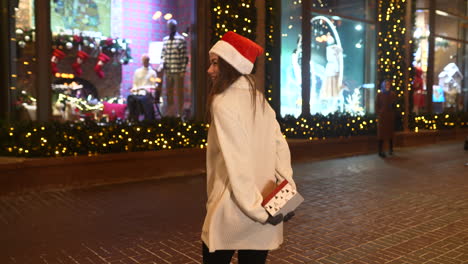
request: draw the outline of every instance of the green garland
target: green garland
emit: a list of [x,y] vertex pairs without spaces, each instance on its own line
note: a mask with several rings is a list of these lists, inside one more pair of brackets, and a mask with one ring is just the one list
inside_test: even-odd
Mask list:
[[292,116],[286,116],[285,118],[280,120],[280,125],[284,134],[288,138],[294,138],[314,140],[338,137],[344,137],[362,135],[376,134],[376,124],[374,115],[354,116],[349,114],[337,113],[325,115],[314,115],[309,117],[296,119]]
[[[175,118],[165,118],[157,122],[145,122],[134,124],[126,122],[117,122],[105,124],[92,122],[64,123],[55,122],[42,124],[36,122],[0,123],[0,156],[35,157],[49,157],[87,155],[142,151],[151,151],[181,148],[205,148],[208,129],[206,124],[199,122],[183,122]],[[306,118],[295,118],[289,115],[279,120],[280,125],[284,135],[290,139],[297,139],[320,140],[333,138],[376,134],[376,124],[374,115],[355,116],[339,113],[326,115],[316,115]],[[468,112],[432,114],[410,117],[410,127],[413,131],[449,129],[458,128],[468,128]]]
[[73,122],[61,123],[57,122],[49,123],[24,122],[13,124],[2,124],[0,128],[1,156],[46,157],[86,155],[91,155],[107,153],[158,150],[180,148],[205,148],[206,142],[207,126],[201,123],[186,123],[174,118],[166,118],[158,122],[132,124],[125,122],[118,122],[106,124],[91,122],[71,123]]
[[410,115],[409,120],[409,126],[410,130],[417,132],[423,130],[441,130],[457,128],[468,128],[468,112],[454,112],[452,113],[446,112],[443,113],[435,114],[434,113],[430,114],[415,115],[415,114]]

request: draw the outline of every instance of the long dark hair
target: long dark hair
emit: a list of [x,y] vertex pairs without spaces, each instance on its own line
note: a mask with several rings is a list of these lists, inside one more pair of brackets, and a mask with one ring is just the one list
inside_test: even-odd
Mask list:
[[[264,96],[264,87],[256,87],[255,82],[254,76],[251,74],[243,75],[232,66],[219,56],[218,58],[218,67],[219,71],[216,79],[214,82],[209,78],[209,87],[210,89],[208,93],[206,112],[206,121],[209,123],[211,120],[211,108],[213,100],[215,95],[223,93],[227,89],[237,80],[242,76],[246,77],[249,83],[250,90],[252,99],[252,103],[254,107],[254,111],[253,113],[255,116],[256,103],[257,91],[260,92],[261,96]],[[265,100],[263,100],[263,107]]]

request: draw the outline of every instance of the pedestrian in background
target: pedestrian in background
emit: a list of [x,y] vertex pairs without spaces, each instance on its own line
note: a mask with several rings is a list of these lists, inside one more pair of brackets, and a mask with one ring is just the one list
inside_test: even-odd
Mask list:
[[391,81],[386,79],[381,83],[380,87],[380,91],[377,95],[375,108],[376,110],[378,121],[377,129],[378,145],[378,153],[380,157],[385,158],[384,146],[387,141],[388,143],[388,151],[389,155],[393,155],[393,140],[395,127],[396,101],[396,96],[392,89],[392,85]]
[[266,101],[262,87],[256,87],[251,73],[257,57],[263,54],[263,49],[254,42],[233,32],[228,32],[209,50],[210,64],[208,72],[211,82],[211,90],[209,94],[207,107],[210,124],[208,135],[207,160],[207,188],[208,200],[206,206],[207,212],[202,230],[203,252],[203,263],[229,264],[235,251],[238,250],[239,263],[265,263],[269,250],[278,248],[283,241],[283,221],[287,221],[294,214],[270,216],[262,206],[262,192],[270,184],[280,182],[285,179],[295,188],[295,184],[292,178],[292,171],[289,148],[282,134],[274,111]]

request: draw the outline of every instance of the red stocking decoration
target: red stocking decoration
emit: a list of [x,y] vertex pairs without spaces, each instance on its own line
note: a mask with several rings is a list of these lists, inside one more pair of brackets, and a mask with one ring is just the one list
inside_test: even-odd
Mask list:
[[72,67],[75,72],[77,76],[81,76],[82,72],[83,71],[81,67],[84,62],[86,61],[89,56],[86,52],[82,51],[78,51],[77,53],[75,62],[72,65]]
[[55,76],[56,73],[58,73],[57,63],[62,59],[65,57],[65,53],[58,49],[54,49],[52,53],[51,64],[51,70],[53,75]]
[[106,55],[104,53],[100,53],[98,57],[98,61],[94,68],[94,70],[98,76],[100,78],[104,78],[104,73],[102,70],[103,65],[108,62],[109,62],[110,58]]

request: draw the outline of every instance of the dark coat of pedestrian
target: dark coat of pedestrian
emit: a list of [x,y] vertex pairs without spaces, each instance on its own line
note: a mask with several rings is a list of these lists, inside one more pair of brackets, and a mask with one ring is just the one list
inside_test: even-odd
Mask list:
[[377,115],[378,120],[377,129],[377,134],[379,146],[379,154],[382,158],[386,156],[383,150],[383,146],[386,140],[389,142],[389,154],[392,155],[393,153],[393,140],[395,127],[396,105],[396,94],[391,89],[391,82],[388,80],[384,80],[380,86],[380,92],[377,94],[375,107]]

